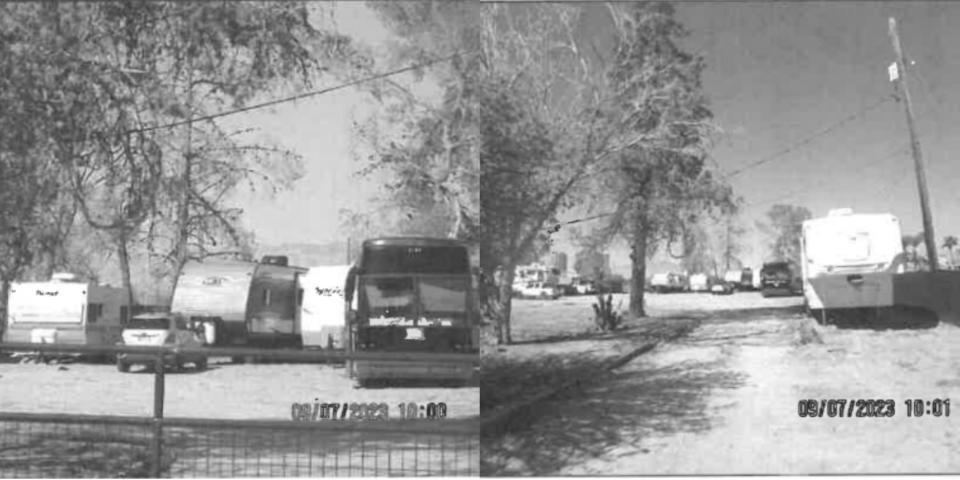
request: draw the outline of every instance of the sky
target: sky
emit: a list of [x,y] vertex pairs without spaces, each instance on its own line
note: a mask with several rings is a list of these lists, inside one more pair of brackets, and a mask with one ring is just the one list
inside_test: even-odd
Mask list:
[[[810,138],[828,127],[895,93],[886,68],[895,58],[888,30],[888,17],[896,16],[905,52],[912,63],[909,80],[926,167],[937,242],[946,235],[960,235],[960,190],[953,187],[960,181],[960,170],[950,153],[960,148],[960,92],[950,87],[960,82],[960,51],[949,47],[960,44],[960,18],[960,2],[724,2],[678,2],[677,16],[691,31],[686,47],[703,55],[708,65],[703,79],[717,122],[725,133],[711,153],[722,172],[730,172],[771,156]],[[740,223],[748,228],[746,263],[754,266],[766,260],[766,243],[753,226],[775,202],[806,206],[817,217],[834,208],[849,207],[861,213],[893,213],[900,218],[905,234],[921,231],[919,204],[903,105],[891,100],[826,134],[812,139],[769,162],[728,179],[746,204]],[[320,243],[341,239],[338,211],[345,206],[360,207],[376,194],[378,186],[351,176],[360,165],[350,156],[350,127],[353,120],[373,112],[374,103],[356,91],[345,90],[265,111],[230,118],[236,125],[259,126],[264,134],[304,155],[306,173],[293,190],[270,198],[262,194],[243,194],[237,198],[246,211],[246,221],[262,243],[304,242]],[[374,14],[358,1],[330,4],[338,30],[377,48],[392,40]],[[622,248],[613,250],[614,269],[622,271],[629,263]]]
[[[830,209],[845,207],[864,213],[893,213],[899,217],[905,234],[922,231],[918,193],[903,103],[893,102],[894,86],[889,80],[887,67],[895,59],[887,18],[895,16],[908,63],[913,62],[908,79],[926,169],[935,234],[939,245],[945,235],[960,235],[960,167],[951,154],[960,147],[960,93],[951,87],[960,81],[960,51],[950,46],[960,45],[960,2],[684,2],[676,3],[677,17],[692,33],[683,43],[687,50],[703,54],[707,64],[703,80],[717,122],[725,133],[711,153],[722,173],[729,173],[794,147],[791,152],[727,179],[746,204],[739,222],[750,231],[743,239],[749,251],[741,256],[749,267],[768,261],[768,240],[754,226],[775,202],[807,207],[815,217],[824,216]],[[611,259],[615,272],[628,273],[629,261],[624,248],[614,248]],[[812,140],[806,140],[886,97],[891,100]]]

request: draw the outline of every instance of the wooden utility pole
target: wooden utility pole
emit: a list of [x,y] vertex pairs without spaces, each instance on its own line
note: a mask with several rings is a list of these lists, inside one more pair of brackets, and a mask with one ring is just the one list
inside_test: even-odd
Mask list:
[[914,117],[911,100],[908,88],[907,71],[907,66],[899,38],[895,19],[892,16],[889,20],[889,31],[897,58],[896,63],[897,79],[901,88],[904,101],[912,153],[914,160],[920,200],[925,243],[931,271],[938,270],[937,251],[931,213],[929,205],[929,196],[926,183],[925,168],[919,141],[916,133]]

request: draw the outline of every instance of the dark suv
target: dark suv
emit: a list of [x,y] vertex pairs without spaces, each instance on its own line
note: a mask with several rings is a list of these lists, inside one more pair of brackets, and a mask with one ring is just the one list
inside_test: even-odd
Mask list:
[[802,294],[802,279],[798,270],[789,262],[771,262],[763,265],[760,274],[760,289],[763,297],[768,297],[777,295],[782,296],[789,296]]

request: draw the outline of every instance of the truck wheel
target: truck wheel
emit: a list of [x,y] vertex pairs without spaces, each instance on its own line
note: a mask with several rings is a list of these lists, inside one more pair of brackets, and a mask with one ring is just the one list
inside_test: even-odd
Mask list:
[[129,364],[118,359],[116,364],[118,371],[124,373],[129,372],[130,368]]

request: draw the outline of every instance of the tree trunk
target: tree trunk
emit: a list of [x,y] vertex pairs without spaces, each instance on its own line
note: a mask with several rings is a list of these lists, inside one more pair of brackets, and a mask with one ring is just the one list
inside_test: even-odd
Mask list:
[[512,343],[511,330],[510,331],[511,319],[512,287],[515,271],[515,263],[511,258],[503,267],[503,274],[499,288],[500,294],[499,298],[500,306],[500,312],[498,332],[498,344],[508,344]]
[[118,234],[116,239],[117,247],[117,251],[120,263],[123,287],[127,290],[128,298],[128,303],[132,309],[135,304],[135,297],[131,279],[130,266],[130,262],[127,241],[127,231],[121,230]]
[[645,228],[637,228],[635,232],[631,247],[631,278],[629,308],[631,315],[635,318],[646,317],[644,306],[644,291],[646,272],[647,233]]

